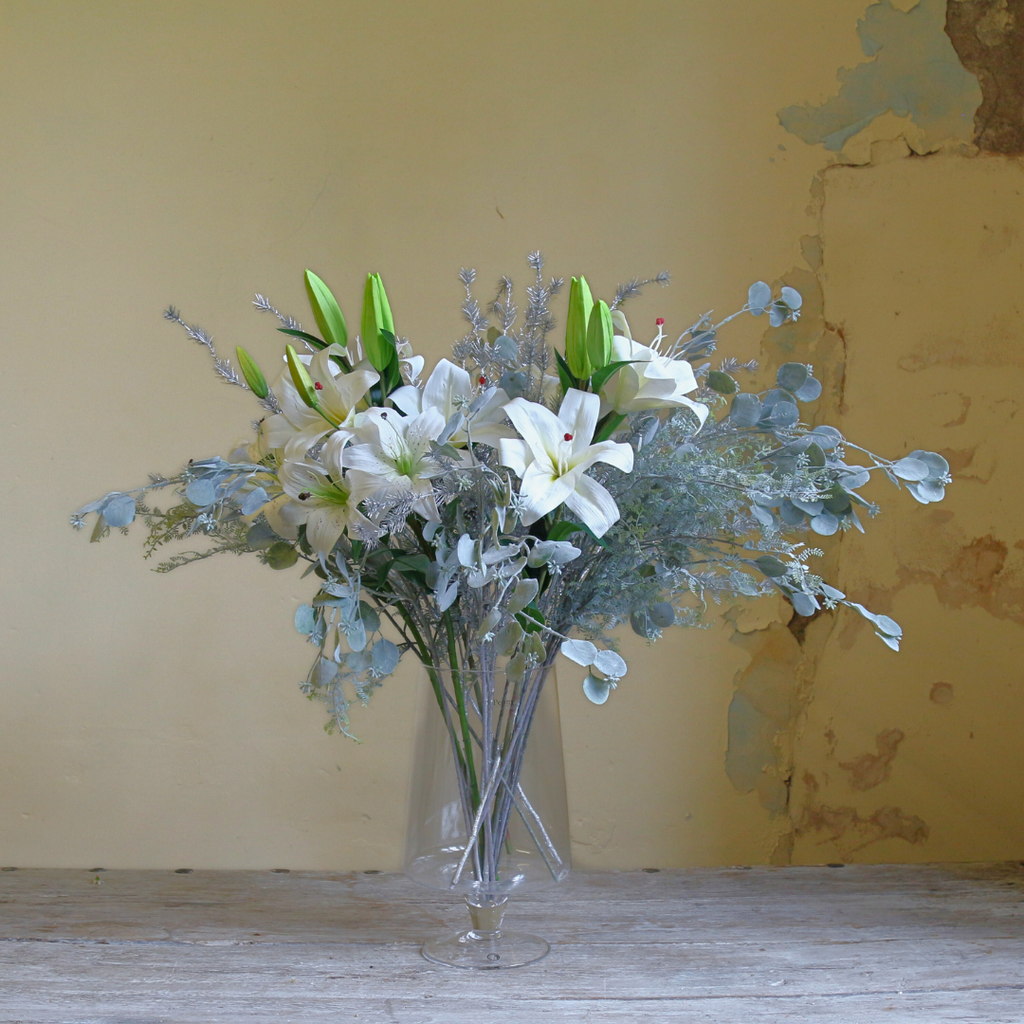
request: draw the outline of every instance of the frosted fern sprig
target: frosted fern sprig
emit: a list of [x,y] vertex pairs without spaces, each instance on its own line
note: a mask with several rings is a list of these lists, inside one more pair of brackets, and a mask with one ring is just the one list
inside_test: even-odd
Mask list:
[[296,320],[292,317],[281,313],[266,297],[259,293],[256,293],[253,303],[254,307],[260,312],[269,312],[276,316],[283,326],[289,329],[301,330],[301,323]]
[[665,288],[670,282],[670,274],[666,272],[661,272],[652,277],[642,279],[634,278],[624,284],[618,284],[614,298],[609,308],[616,309],[626,300],[640,295],[644,287],[655,282]]
[[[190,325],[180,316],[180,312],[172,304],[163,313],[164,319],[181,325],[191,339],[207,348],[213,358],[215,371],[225,382],[251,391],[248,385],[241,379],[229,360],[222,359],[217,355],[212,336],[196,325]],[[281,407],[272,389],[270,389],[266,398],[259,400],[261,406],[270,413],[281,413]]]

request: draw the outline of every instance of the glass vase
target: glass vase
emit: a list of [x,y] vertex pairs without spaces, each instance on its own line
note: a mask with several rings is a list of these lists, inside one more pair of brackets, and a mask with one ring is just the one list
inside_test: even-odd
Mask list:
[[502,920],[509,896],[549,887],[564,879],[570,870],[569,833],[557,692],[550,662],[521,670],[520,665],[500,666],[482,657],[467,659],[472,668],[426,667],[420,704],[406,834],[405,871],[416,883],[463,896],[469,912],[469,928],[425,942],[422,952],[428,960],[452,966],[485,969],[519,966],[542,958],[551,948],[543,938],[506,930]]

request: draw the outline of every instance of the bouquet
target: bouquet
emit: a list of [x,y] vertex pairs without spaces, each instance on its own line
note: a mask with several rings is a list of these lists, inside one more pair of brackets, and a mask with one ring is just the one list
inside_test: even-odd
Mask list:
[[146,557],[172,542],[203,536],[205,548],[173,554],[158,572],[221,552],[251,553],[275,570],[304,563],[312,598],[295,611],[295,625],[316,650],[301,691],[327,704],[329,729],[350,735],[350,709],[372,695],[409,652],[424,665],[446,733],[458,782],[462,840],[444,878],[454,888],[465,878],[486,895],[500,891],[509,820],[518,814],[555,879],[564,865],[520,779],[536,703],[559,652],[574,665],[588,700],[603,705],[628,671],[611,634],[623,622],[652,642],[673,625],[699,625],[710,600],[782,593],[802,616],[843,604],[871,621],[880,640],[898,650],[901,626],[853,601],[812,571],[815,538],[854,528],[879,510],[857,492],[879,471],[922,503],[940,501],[950,480],[945,459],[925,450],[891,461],[861,449],[830,426],[806,426],[800,409],[822,393],[811,366],[786,362],[767,391],[744,390],[740,383],[757,364],[712,359],[720,328],[739,315],[766,316],[775,328],[800,316],[801,295],[755,282],[742,309],[718,322],[707,313],[676,335],[659,318],[651,332],[630,325],[623,308],[645,285],[666,283],[667,275],[620,286],[610,302],[594,299],[584,277],[571,278],[562,349],[548,344],[556,323],[550,305],[565,283],[544,276],[542,257],[535,252],[522,306],[508,277],[484,309],[473,296],[474,271],[462,270],[468,331],[430,372],[398,329],[380,275],[367,276],[358,337],[351,336],[343,313],[323,280],[307,270],[305,284],[317,330],[309,332],[258,294],[254,306],[276,317],[287,340],[284,368],[272,386],[247,351],[236,349],[237,369],[217,355],[210,337],[171,308],[164,314],[209,350],[224,381],[249,390],[262,409],[253,441],[230,454],[192,461],[175,477],[156,476],[135,490],[111,492],[74,513],[75,527],[95,513],[94,541],[140,517],[147,527]]

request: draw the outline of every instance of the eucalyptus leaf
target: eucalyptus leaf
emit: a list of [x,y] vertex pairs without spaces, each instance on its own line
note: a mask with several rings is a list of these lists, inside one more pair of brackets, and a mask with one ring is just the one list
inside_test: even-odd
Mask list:
[[315,625],[316,618],[316,614],[313,608],[307,604],[302,604],[296,609],[294,621],[296,630],[302,634],[308,635],[312,633]]
[[796,398],[800,401],[806,403],[812,402],[818,399],[822,392],[822,383],[813,377],[808,377],[804,384],[794,392]]
[[787,525],[794,526],[799,526],[803,524],[805,520],[805,512],[799,508],[787,497],[783,502],[780,509],[780,517]]
[[766,312],[770,305],[772,300],[772,294],[770,286],[761,280],[751,285],[748,291],[748,304],[750,308],[750,312],[755,316],[759,316]]
[[916,482],[927,479],[930,473],[929,466],[922,461],[908,456],[897,461],[892,466],[893,473],[902,480]]
[[338,665],[333,661],[323,658],[319,658],[315,664],[311,674],[311,681],[312,685],[317,688],[323,688],[329,685],[334,679],[338,671]]
[[739,390],[739,386],[735,380],[728,374],[721,371],[713,370],[709,372],[707,379],[707,386],[717,393],[724,395],[730,395],[734,394]]
[[781,289],[781,298],[791,310],[799,310],[802,306],[802,296],[796,289],[784,285]]
[[902,627],[894,620],[890,616],[880,614],[875,616],[874,621],[877,626],[879,631],[887,635],[897,637],[902,636],[903,632]]
[[926,480],[915,483],[908,483],[907,487],[916,500],[925,504],[935,502],[942,500],[945,494],[945,489],[943,485],[930,480]]
[[804,364],[796,362],[788,362],[779,367],[776,378],[777,386],[791,393],[797,392],[810,377],[808,367]]
[[518,356],[518,345],[516,341],[507,335],[503,334],[496,338],[493,343],[495,351],[499,358],[509,362],[515,360]]
[[516,649],[525,636],[525,631],[513,617],[496,635],[493,642],[496,653],[502,656],[510,656],[514,654]]
[[546,564],[559,565],[567,563],[578,557],[582,553],[581,549],[567,542],[561,541],[539,541],[533,547],[528,558],[529,567],[536,568]]
[[260,486],[246,494],[241,503],[240,508],[241,513],[246,516],[252,515],[259,511],[269,500],[269,496],[264,488]]
[[596,705],[602,705],[607,701],[613,686],[611,681],[598,678],[588,673],[583,682],[583,690],[586,698]]
[[654,626],[650,621],[646,611],[632,612],[629,618],[631,629],[638,635],[646,638],[650,638],[654,630]]
[[762,404],[757,395],[746,393],[740,393],[735,396],[731,406],[730,415],[737,425],[743,427],[754,427],[760,421],[762,412]]
[[186,498],[194,505],[198,507],[205,507],[215,502],[216,490],[214,482],[206,477],[193,479],[186,487]]
[[786,575],[789,570],[788,566],[779,559],[770,555],[762,555],[754,560],[754,562],[765,576],[772,578],[778,578]]
[[361,619],[357,618],[343,625],[343,630],[349,646],[353,652],[359,652],[366,648],[368,641],[367,631]]
[[246,544],[250,551],[263,550],[269,547],[279,539],[276,534],[268,524],[264,522],[258,522],[249,529],[246,535]]
[[839,528],[839,521],[837,517],[828,511],[824,511],[811,519],[811,528],[818,534],[826,536],[830,536],[836,533]]
[[810,468],[824,468],[827,464],[826,457],[822,448],[816,441],[812,441],[805,450]]
[[770,415],[770,420],[773,425],[784,427],[791,427],[795,425],[799,422],[799,409],[795,403],[788,401],[779,401],[772,407]]
[[374,644],[371,653],[373,670],[376,676],[387,676],[394,672],[398,665],[401,657],[401,653],[397,645],[385,638],[381,638]]
[[790,499],[793,505],[807,514],[811,516],[817,516],[823,511],[824,507],[823,501],[819,500],[808,501],[795,497]]
[[588,667],[593,664],[598,651],[595,645],[589,641],[574,639],[570,639],[563,642],[560,647],[560,652],[572,661],[584,667]]
[[648,611],[648,616],[651,622],[657,627],[661,629],[667,628],[675,624],[676,618],[675,610],[670,602],[662,601],[653,603]]
[[266,553],[266,562],[269,567],[276,570],[286,569],[296,564],[298,560],[298,552],[293,545],[285,541],[277,541],[269,546]]
[[824,451],[828,451],[832,450],[843,441],[843,437],[840,431],[833,427],[826,425],[816,426],[811,432],[811,435],[818,446]]
[[511,596],[508,601],[508,611],[513,614],[522,610],[536,598],[539,590],[539,582],[535,579],[527,578],[519,581],[516,585]]
[[817,601],[811,596],[798,590],[791,595],[791,602],[796,613],[802,616],[808,617],[813,616],[819,607]]
[[376,610],[366,602],[361,600],[358,606],[358,615],[367,631],[371,633],[379,632],[380,627],[380,617]]
[[845,471],[840,478],[840,483],[844,488],[852,490],[864,486],[870,479],[870,472],[866,467],[854,466]]
[[921,450],[916,450],[910,453],[908,457],[923,462],[929,469],[929,478],[939,480],[945,478],[949,473],[949,465],[946,459],[938,453]]
[[127,527],[134,519],[136,508],[135,499],[127,494],[117,494],[102,506],[102,516],[108,525],[115,528]]
[[608,650],[599,650],[595,656],[592,665],[607,678],[617,680],[626,674],[628,667],[625,661],[618,653]]
[[777,528],[777,521],[774,515],[762,507],[755,504],[751,506],[751,512],[761,525],[768,529],[773,530]]
[[787,305],[779,299],[771,304],[769,311],[769,322],[771,327],[778,327],[785,323],[791,312]]

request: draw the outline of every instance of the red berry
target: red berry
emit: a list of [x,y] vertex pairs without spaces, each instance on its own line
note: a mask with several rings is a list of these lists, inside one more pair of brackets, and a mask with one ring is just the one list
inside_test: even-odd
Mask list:
[[565,433],[564,435],[564,439],[565,441],[569,441],[573,440],[573,435],[570,433]]
[[482,375],[478,377],[478,383],[482,386],[486,384],[486,377]]

